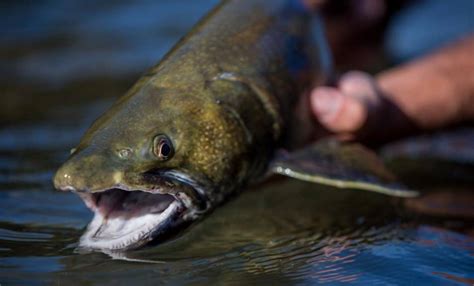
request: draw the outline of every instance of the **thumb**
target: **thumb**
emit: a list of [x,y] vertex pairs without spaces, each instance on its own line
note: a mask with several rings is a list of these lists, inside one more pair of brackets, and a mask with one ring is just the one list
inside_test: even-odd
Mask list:
[[366,106],[366,102],[359,97],[351,94],[346,94],[343,90],[330,87],[318,87],[311,92],[310,99],[311,109],[321,124],[328,130],[337,134],[346,133],[355,133],[363,127],[368,115],[368,107]]

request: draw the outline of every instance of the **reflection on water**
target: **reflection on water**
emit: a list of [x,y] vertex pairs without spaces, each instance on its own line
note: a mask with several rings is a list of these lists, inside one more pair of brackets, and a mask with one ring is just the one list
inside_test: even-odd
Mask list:
[[[311,284],[320,283],[343,284],[350,282],[362,285],[382,284],[469,285],[474,283],[474,227],[472,217],[418,215],[406,209],[403,202],[375,194],[345,191],[279,178],[248,190],[225,205],[177,239],[160,246],[127,253],[125,257],[95,253],[77,253],[74,246],[92,215],[74,194],[53,191],[50,180],[55,169],[65,158],[85,129],[112,101],[111,97],[122,94],[137,75],[156,60],[214,1],[136,1],[131,5],[123,1],[101,2],[88,6],[81,1],[49,1],[25,6],[25,2],[2,4],[0,20],[6,27],[0,38],[1,89],[0,124],[0,284],[115,285],[143,285],[196,283],[255,284]],[[416,165],[394,164],[402,175],[427,192],[472,192],[472,169],[462,169],[452,181],[433,180],[428,176],[449,179],[443,169],[432,168],[420,178],[414,173],[427,163],[421,161]],[[431,202],[418,201],[423,207],[428,208]],[[461,177],[465,179],[462,186],[455,184]],[[183,21],[173,21],[179,14]],[[144,261],[133,262],[124,259]]]

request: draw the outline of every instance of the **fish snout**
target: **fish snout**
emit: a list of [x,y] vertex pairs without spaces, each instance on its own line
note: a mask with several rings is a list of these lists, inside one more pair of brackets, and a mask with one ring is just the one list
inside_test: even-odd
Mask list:
[[93,192],[97,192],[112,188],[117,185],[122,183],[123,172],[114,170],[111,166],[102,160],[98,160],[97,158],[71,158],[61,166],[56,173],[53,180],[54,186],[57,190],[66,191]]
[[77,191],[76,187],[73,184],[74,180],[71,174],[68,170],[69,169],[64,167],[66,166],[64,164],[56,173],[53,180],[54,186],[57,189],[63,191]]

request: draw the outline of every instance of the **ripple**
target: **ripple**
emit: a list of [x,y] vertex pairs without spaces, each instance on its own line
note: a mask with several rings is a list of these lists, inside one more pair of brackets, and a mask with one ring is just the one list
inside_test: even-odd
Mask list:
[[0,130],[0,150],[9,151],[15,150],[16,151],[31,149],[33,143],[36,150],[61,148],[75,144],[80,137],[80,133],[75,129],[65,126],[59,126],[56,124],[48,123],[46,124],[39,124],[27,126],[22,126],[6,127]]
[[79,197],[71,193],[67,193],[49,190],[27,191],[22,191],[16,190],[14,191],[4,191],[0,192],[0,222],[5,222],[19,224],[31,224],[47,226],[59,226],[72,227],[78,229],[83,228],[91,217],[91,213],[86,209]]
[[40,172],[42,171],[21,173],[7,174],[0,174],[0,184],[14,183],[21,185],[21,184],[30,183],[36,184],[41,183],[39,184],[44,184],[44,182],[47,182],[47,184],[51,184],[50,181],[54,173],[48,170],[49,171]]
[[16,231],[0,228],[0,240],[14,241],[23,242],[36,242],[47,241],[53,237],[53,236],[54,235],[45,233],[25,232]]

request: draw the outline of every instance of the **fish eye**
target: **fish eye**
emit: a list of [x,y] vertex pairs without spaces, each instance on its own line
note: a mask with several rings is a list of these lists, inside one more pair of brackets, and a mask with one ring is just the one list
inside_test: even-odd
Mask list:
[[159,135],[155,137],[153,147],[153,151],[154,155],[158,157],[160,160],[164,161],[169,159],[173,156],[174,152],[173,146],[170,140],[167,136],[163,135]]

